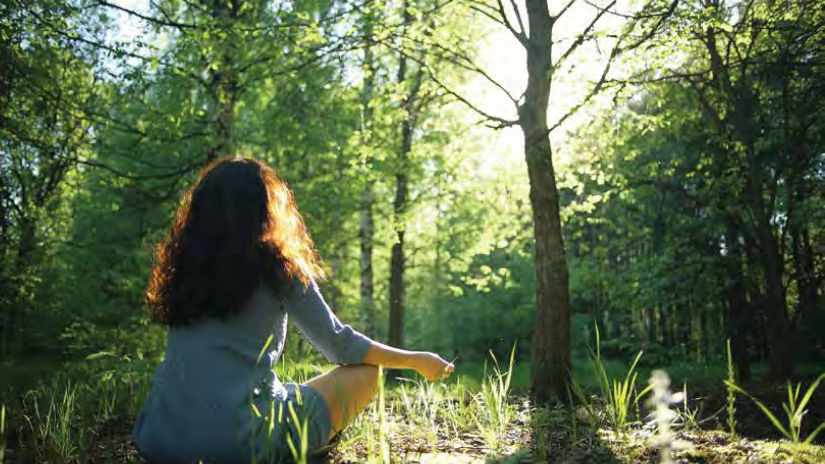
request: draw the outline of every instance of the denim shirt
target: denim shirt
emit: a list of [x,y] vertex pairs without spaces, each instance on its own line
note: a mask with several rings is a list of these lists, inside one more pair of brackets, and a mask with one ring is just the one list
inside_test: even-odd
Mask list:
[[250,403],[260,400],[284,400],[288,392],[271,368],[281,356],[286,335],[287,320],[291,319],[302,335],[333,364],[361,364],[371,340],[348,325],[342,324],[326,304],[314,280],[306,288],[297,280],[276,292],[262,283],[241,311],[223,320],[211,318],[198,321],[186,326],[168,328],[165,358],[156,370],[148,396],[134,426],[133,439],[138,450],[146,457],[156,461],[191,462],[203,458],[211,462],[231,462],[248,461],[255,420]]

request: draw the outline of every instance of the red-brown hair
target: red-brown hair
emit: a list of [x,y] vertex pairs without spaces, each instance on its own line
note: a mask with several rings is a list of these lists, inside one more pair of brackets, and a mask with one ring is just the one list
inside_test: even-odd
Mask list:
[[311,279],[324,277],[320,260],[287,184],[266,164],[250,158],[229,157],[216,160],[201,170],[196,181],[183,196],[170,231],[155,248],[155,261],[145,293],[145,301],[154,322],[173,326],[185,325],[194,320],[206,317],[224,318],[239,311],[262,282],[277,291],[284,284],[297,279],[306,286]]

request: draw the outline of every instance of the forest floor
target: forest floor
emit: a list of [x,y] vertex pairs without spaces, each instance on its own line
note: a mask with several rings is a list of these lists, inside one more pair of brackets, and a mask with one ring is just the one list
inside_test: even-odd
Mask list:
[[[551,410],[540,425],[532,418],[527,398],[517,396],[513,404],[520,405],[498,448],[493,449],[482,431],[476,430],[454,433],[447,427],[432,434],[416,420],[405,416],[399,411],[391,411],[385,419],[387,426],[385,449],[391,463],[449,464],[562,463],[600,464],[659,463],[660,452],[653,444],[652,427],[638,425],[620,440],[608,428],[591,429],[583,410],[578,411],[575,431],[566,408]],[[744,436],[731,437],[729,433],[713,429],[692,428],[675,431],[673,458],[676,463],[802,463],[818,464],[825,462],[825,447],[820,445],[794,446],[785,440],[751,438]],[[382,462],[380,438],[365,438],[362,420],[355,434],[347,433],[335,439],[329,450],[308,460],[317,463],[355,464],[369,462]],[[129,442],[130,423],[114,422],[105,425],[89,456],[89,462],[119,462],[144,463]],[[770,430],[761,423],[743,429],[757,435],[770,434]],[[373,420],[368,410],[364,419]]]
[[[511,390],[497,380],[507,380],[502,372],[481,382],[468,376],[459,376],[451,382],[431,383],[420,381],[398,382],[380,391],[378,399],[321,454],[311,458],[308,462],[353,463],[375,462],[410,463],[659,463],[661,442],[643,401],[629,411],[627,425],[618,435],[607,419],[603,401],[594,395],[589,405],[580,404],[572,414],[566,404],[551,408],[535,408],[522,388]],[[3,463],[39,462],[143,463],[131,443],[130,434],[135,409],[141,403],[137,391],[115,393],[77,384],[73,387],[49,391],[29,391],[21,402],[9,402],[5,434],[7,446]],[[687,401],[671,405],[673,436],[665,442],[673,447],[674,463],[825,463],[824,435],[815,440],[821,444],[793,446],[788,440],[779,440],[779,433],[752,401],[740,395],[736,401],[736,438],[727,432],[725,390],[720,387],[699,394],[692,392]],[[825,395],[815,391],[804,419],[803,436],[825,420]],[[754,389],[754,393],[776,413],[787,394],[786,389]]]

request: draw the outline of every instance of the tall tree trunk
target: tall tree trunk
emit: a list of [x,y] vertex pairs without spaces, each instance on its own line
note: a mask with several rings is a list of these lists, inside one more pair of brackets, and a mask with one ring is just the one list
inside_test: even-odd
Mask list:
[[27,286],[31,283],[27,275],[32,265],[32,253],[36,247],[36,223],[37,219],[27,216],[20,219],[20,228],[15,255],[10,271],[7,284],[10,292],[4,296],[4,314],[2,338],[2,344],[0,353],[4,359],[18,351],[22,344],[23,338],[23,324],[27,305],[26,296],[28,292]]
[[[405,230],[405,215],[408,204],[408,179],[407,174],[409,153],[412,147],[412,134],[414,115],[413,107],[421,77],[420,71],[417,78],[419,82],[413,84],[403,100],[404,116],[401,125],[401,136],[395,176],[396,190],[393,205],[393,226],[395,233],[395,241],[392,246],[391,253],[389,288],[389,327],[388,344],[397,347],[404,347],[403,331],[404,321],[404,282],[403,278],[405,267],[404,242]],[[400,86],[407,82],[407,56],[402,53],[399,57],[399,64],[397,76],[397,82]],[[409,10],[408,2],[404,1],[402,6],[405,27],[412,19]]]
[[791,241],[791,253],[798,296],[798,301],[793,320],[794,325],[803,317],[816,309],[818,296],[814,262],[815,255],[810,242],[809,228],[810,218],[805,214],[807,202],[810,196],[810,189],[806,174],[810,169],[808,157],[808,125],[797,119],[798,113],[791,108],[789,73],[787,63],[783,59],[783,93],[784,151],[790,155],[791,168],[787,170],[786,179],[787,196],[790,200],[786,209],[786,221]]
[[553,68],[551,61],[553,23],[546,0],[526,0],[529,28],[529,37],[526,45],[528,80],[523,102],[519,108],[519,124],[523,132],[525,155],[528,171],[535,241],[534,259],[536,312],[531,357],[532,363],[531,386],[536,402],[545,403],[566,398],[570,367],[569,326],[570,321],[569,306],[568,274],[559,213],[559,201],[554,172],[547,122],[547,116]]
[[216,68],[210,68],[211,76],[209,87],[209,91],[215,103],[216,115],[215,138],[205,157],[210,161],[220,156],[233,155],[234,147],[234,117],[238,94],[238,76],[235,67],[236,56],[239,40],[232,26],[237,22],[240,9],[243,4],[243,0],[214,0],[212,14],[215,21],[223,26],[226,36],[221,46],[221,54],[218,58]]
[[791,232],[793,260],[795,271],[795,278],[799,295],[799,300],[797,309],[798,317],[804,317],[809,314],[817,308],[818,299],[817,290],[817,281],[813,261],[814,253],[810,241],[810,235],[807,227],[802,227],[796,226]]
[[[330,306],[336,311],[339,304],[341,283],[339,279],[341,266],[343,260],[344,248],[341,238],[343,234],[342,231],[342,211],[345,207],[340,203],[336,203],[332,213],[331,230],[332,249],[330,263],[330,269],[333,281],[330,290]],[[342,193],[340,190],[344,183],[343,172],[344,157],[342,151],[338,150],[336,154],[335,169],[336,184],[333,190],[337,198],[341,198]]]
[[[360,314],[361,324],[365,334],[371,337],[375,337],[375,310],[374,295],[373,250],[374,224],[373,211],[373,181],[370,177],[371,157],[365,159],[366,172],[364,173],[365,181],[360,195],[359,214],[359,231],[360,253],[359,267],[360,275]],[[369,13],[363,16],[363,34],[367,42],[364,48],[362,69],[364,74],[360,97],[361,113],[361,143],[368,147],[372,139],[372,115],[371,102],[375,80],[375,74],[373,54],[371,42],[372,36],[372,17]]]
[[742,246],[739,242],[740,237],[737,232],[738,228],[730,218],[726,221],[726,234],[728,253],[725,257],[725,264],[726,282],[724,291],[727,313],[727,335],[731,342],[731,355],[736,366],[739,381],[750,381],[750,367],[747,340],[749,332],[746,290],[742,266],[743,262]]
[[765,301],[770,323],[768,334],[770,346],[769,367],[769,377],[774,380],[783,380],[789,378],[793,370],[793,360],[790,350],[790,323],[783,281],[784,265],[770,221],[765,211],[762,185],[756,165],[755,155],[750,146],[748,157],[749,164],[746,185],[748,204],[759,247],[759,261],[761,265],[765,290]]
[[[412,150],[413,132],[419,109],[418,95],[423,79],[423,70],[419,68],[410,81],[408,74],[408,60],[406,55],[400,54],[397,78],[397,84],[407,86],[406,94],[402,103],[404,116],[401,122],[401,135],[395,175],[396,190],[393,206],[393,226],[396,236],[391,251],[389,294],[389,330],[388,343],[393,346],[404,347],[403,335],[405,306],[404,301],[405,286],[404,282],[405,262],[405,230],[406,212],[409,206],[408,182],[409,154]],[[404,30],[413,20],[408,1],[404,1],[403,6]]]
[[[405,173],[400,172],[396,174],[396,193],[393,205],[394,209],[393,220],[396,238],[391,250],[390,276],[389,287],[389,331],[388,344],[397,347],[404,347],[403,331],[404,321],[404,283],[403,278],[405,267],[404,245],[405,221],[404,215],[406,210],[408,197],[407,184],[407,177]],[[399,156],[402,160],[406,158],[406,154],[409,150],[409,142],[404,142]],[[404,130],[407,131],[406,123]],[[405,152],[404,144],[407,148]]]
[[375,336],[374,280],[373,273],[373,237],[374,233],[373,224],[373,183],[367,180],[361,193],[359,213],[360,268],[360,309],[361,323],[365,334],[371,337]]

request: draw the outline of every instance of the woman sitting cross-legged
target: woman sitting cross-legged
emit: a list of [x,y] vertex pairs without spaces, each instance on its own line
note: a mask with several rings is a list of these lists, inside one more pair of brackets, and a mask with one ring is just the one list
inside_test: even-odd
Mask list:
[[[145,297],[153,321],[169,326],[165,358],[154,374],[152,386],[134,426],[133,437],[138,451],[151,461],[229,463],[277,461],[290,456],[289,441],[299,449],[301,429],[305,428],[309,451],[322,447],[370,403],[377,383],[377,366],[416,370],[429,381],[451,374],[453,366],[434,353],[405,351],[377,343],[339,321],[322,298],[315,280],[323,277],[320,262],[289,187],[267,165],[249,158],[223,158],[206,167],[182,200],[168,236],[158,247]],[[302,384],[282,383],[271,369],[282,353],[289,318],[307,340],[330,361],[342,365]]]

